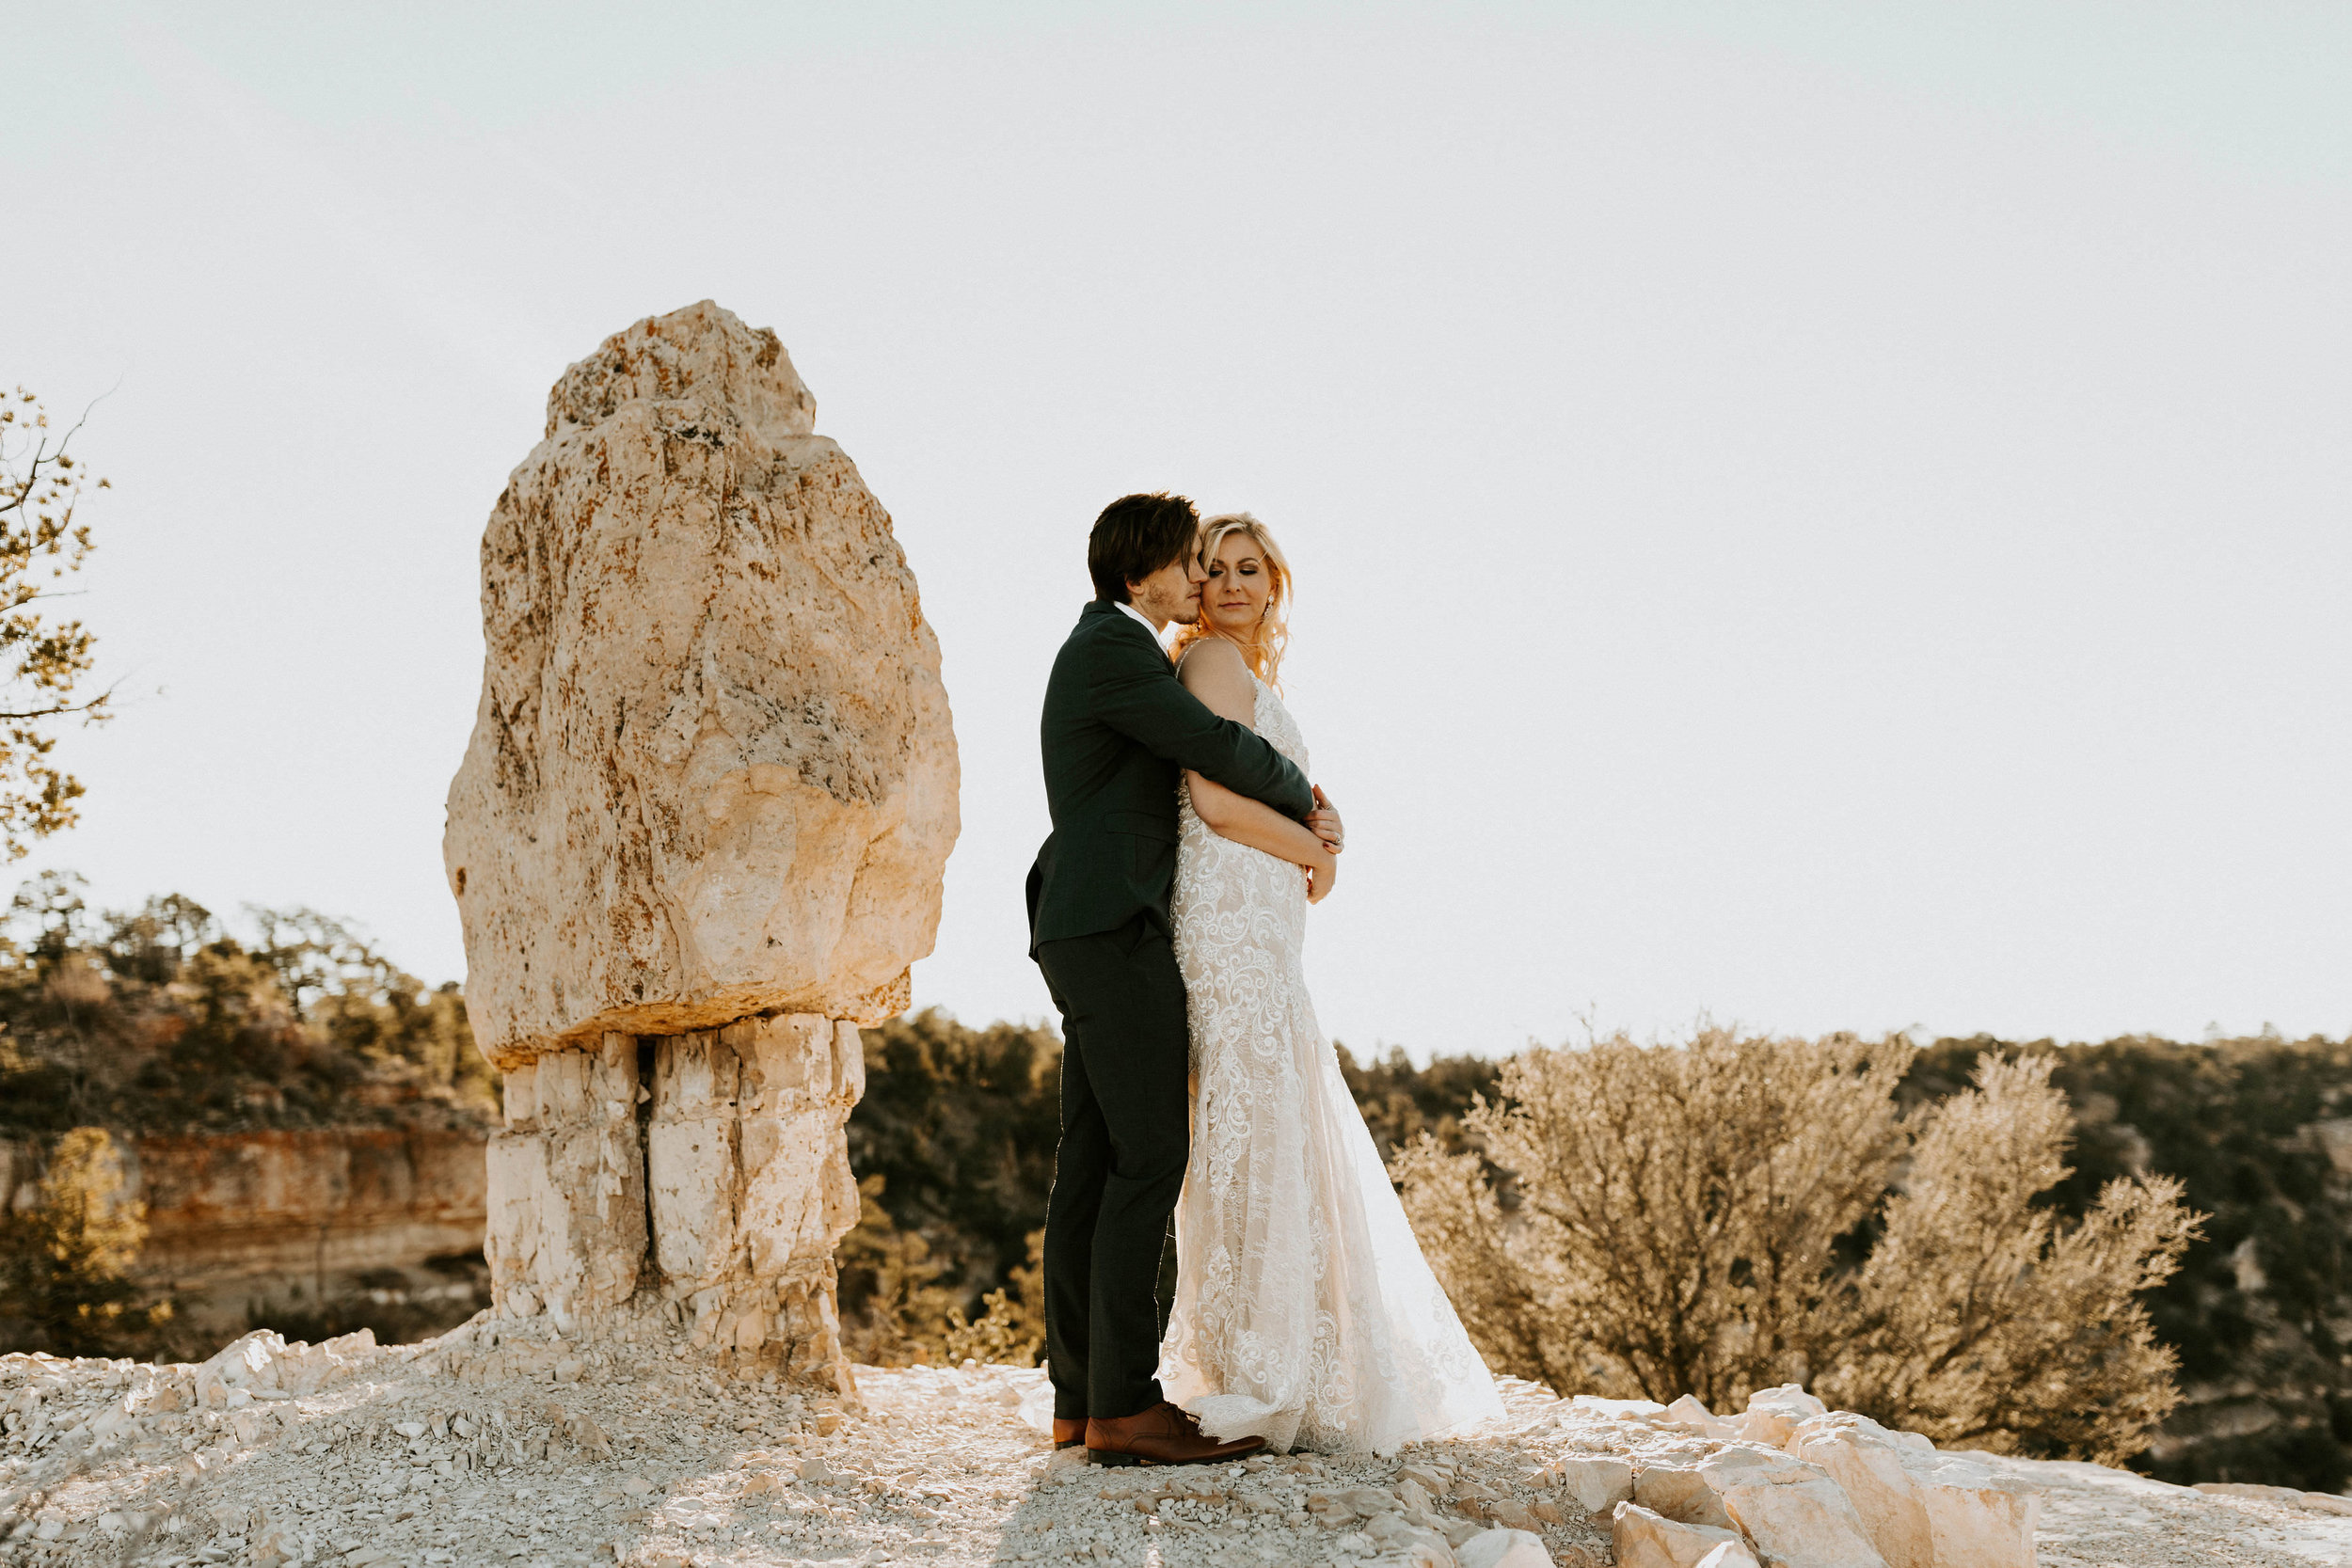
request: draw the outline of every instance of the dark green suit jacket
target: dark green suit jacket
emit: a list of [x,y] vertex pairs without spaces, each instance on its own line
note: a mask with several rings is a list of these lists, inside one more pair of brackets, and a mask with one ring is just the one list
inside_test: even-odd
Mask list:
[[1044,774],[1053,827],[1027,879],[1032,955],[1039,943],[1115,929],[1144,911],[1167,928],[1178,835],[1176,788],[1181,768],[1188,768],[1296,818],[1312,810],[1311,789],[1302,772],[1246,725],[1220,718],[1182,687],[1167,656],[1147,628],[1111,601],[1089,602],[1055,661],[1044,703],[1041,730]]

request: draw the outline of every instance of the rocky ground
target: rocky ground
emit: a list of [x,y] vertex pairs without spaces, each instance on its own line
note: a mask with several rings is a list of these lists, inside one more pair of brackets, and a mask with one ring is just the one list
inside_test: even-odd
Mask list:
[[[423,1346],[376,1348],[364,1335],[307,1348],[253,1337],[199,1368],[0,1356],[0,1560],[24,1564],[387,1568],[750,1565],[1099,1561],[1128,1564],[1561,1564],[1570,1568],[1645,1559],[1624,1519],[1585,1510],[1614,1474],[1672,1481],[1713,1461],[1787,1462],[1684,1409],[1559,1401],[1534,1385],[1507,1384],[1505,1420],[1457,1441],[1417,1445],[1391,1461],[1271,1455],[1216,1468],[1105,1470],[1054,1454],[1037,1428],[1047,1409],[1040,1372],[1006,1368],[859,1370],[855,1401],[720,1379],[666,1327],[601,1349],[564,1341],[544,1318],[518,1323],[484,1318]],[[1983,1459],[2006,1489],[2039,1493],[2039,1561],[2056,1568],[2155,1568],[2205,1563],[2280,1568],[2352,1564],[2352,1502],[2295,1492],[2196,1492],[2091,1465]],[[1750,1560],[1736,1541],[1716,1568]]]

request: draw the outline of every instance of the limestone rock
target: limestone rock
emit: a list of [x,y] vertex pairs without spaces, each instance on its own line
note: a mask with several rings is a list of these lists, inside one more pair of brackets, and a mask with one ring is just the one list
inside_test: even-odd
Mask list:
[[506,1074],[508,1129],[491,1143],[492,1221],[487,1249],[501,1309],[515,1317],[548,1308],[560,1323],[623,1307],[644,1280],[659,1277],[663,1296],[691,1317],[692,1345],[781,1366],[805,1381],[839,1383],[832,1251],[857,1216],[857,1195],[841,1128],[864,1086],[863,1038],[854,1023],[804,1014],[740,1021],[722,1030],[649,1039],[609,1034],[594,1052],[553,1053]]
[[930,950],[940,909],[940,872],[958,830],[958,768],[936,643],[888,518],[838,446],[813,433],[814,404],[777,339],[707,302],[634,325],[566,372],[550,394],[546,436],[509,479],[483,539],[485,675],[474,736],[450,791],[444,861],[466,934],[469,1015],[479,1045],[501,1069],[612,1033],[679,1035],[770,1011],[875,1022],[904,1006],[907,966]]
[[1753,1551],[1742,1543],[1728,1542],[1718,1545],[1697,1563],[1696,1568],[1760,1568]]
[[638,1048],[632,1036],[605,1036],[595,1050],[560,1053],[510,1068],[503,1082],[507,1129],[492,1137],[488,1151],[488,1220],[485,1249],[501,1306],[522,1317],[550,1306],[562,1323],[579,1312],[617,1306],[633,1294],[646,1246],[646,1208],[637,1125]]
[[1871,1541],[1892,1568],[1937,1568],[1937,1557],[1925,1506],[1903,1462],[1901,1449],[1879,1424],[1862,1417],[1842,1413],[1810,1418],[1799,1426],[1787,1446],[1791,1455],[1825,1469],[1846,1493]]
[[1715,1417],[1695,1396],[1684,1394],[1668,1405],[1663,1414],[1664,1420],[1697,1434],[1725,1440],[1740,1437],[1744,1434],[1737,1424]]
[[[314,1344],[288,1341],[273,1330],[255,1330],[242,1336],[192,1370],[194,1402],[205,1409],[226,1409],[257,1398],[284,1398],[314,1393],[378,1359],[383,1353],[370,1328],[361,1329]],[[158,1408],[171,1408],[172,1402],[159,1400]]]
[[1768,1568],[1887,1568],[1886,1560],[1872,1544],[1851,1502],[1824,1470],[1784,1454],[1748,1447],[1732,1447],[1708,1458],[1697,1469]]
[[1460,1568],[1554,1568],[1553,1560],[1538,1534],[1517,1528],[1495,1528],[1474,1536],[1454,1551],[1454,1560]]
[[1775,1448],[1783,1448],[1800,1422],[1826,1412],[1825,1404],[1794,1383],[1752,1393],[1746,1413],[1739,1419],[1740,1436]]
[[1925,1453],[1899,1444],[1897,1450],[1909,1469],[1927,1513],[1938,1568],[2035,1568],[2035,1530],[2041,1506],[2041,1497],[2029,1488],[2008,1481],[1966,1455]]
[[1744,1544],[1735,1530],[1677,1523],[1634,1502],[1620,1502],[1613,1513],[1613,1545],[1617,1568],[1693,1568],[1718,1547],[1725,1544]]
[[[1445,1536],[1438,1530],[1415,1524],[1396,1513],[1384,1513],[1372,1519],[1363,1531],[1387,1554],[1402,1553],[1414,1564],[1440,1565],[1444,1568],[1458,1568],[1459,1562]],[[1546,1558],[1542,1568],[1551,1568]]]
[[2028,1489],[2009,1482],[1965,1454],[1940,1454],[1910,1433],[1893,1433],[1867,1418],[1848,1413],[1828,1413],[1801,1423],[1788,1446],[1792,1455],[1826,1469],[1847,1494],[1871,1540],[1893,1568],[2032,1568],[2039,1497]]
[[1579,1456],[1563,1459],[1552,1467],[1560,1488],[1587,1514],[1606,1514],[1617,1503],[1633,1497],[1634,1472],[1630,1464],[1619,1459]]
[[1634,1500],[1640,1505],[1678,1523],[1729,1529],[1737,1528],[1719,1497],[1697,1466],[1655,1465],[1643,1466],[1635,1479]]
[[488,1148],[486,1255],[501,1316],[552,1315],[559,1328],[657,1313],[689,1329],[692,1348],[854,1393],[838,1343],[833,1250],[858,1214],[842,1128],[865,1084],[859,1027],[904,1007],[908,966],[931,949],[944,865],[958,829],[958,766],[936,645],[888,518],[837,446],[813,434],[814,404],[775,337],[707,302],[634,325],[568,370],[550,394],[546,436],[509,480],[483,539],[485,677],[473,740],[451,789],[444,855],[468,943],[468,1010],[478,1044],[506,1074],[506,1124]]

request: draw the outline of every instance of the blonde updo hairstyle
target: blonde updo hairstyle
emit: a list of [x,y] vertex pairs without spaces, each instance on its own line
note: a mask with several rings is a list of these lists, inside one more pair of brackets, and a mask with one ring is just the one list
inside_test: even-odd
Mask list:
[[[1199,560],[1205,570],[1214,562],[1225,539],[1235,533],[1246,534],[1255,545],[1270,578],[1268,602],[1253,642],[1236,642],[1249,669],[1270,687],[1279,691],[1279,671],[1289,639],[1286,621],[1291,596],[1292,574],[1282,552],[1264,524],[1247,512],[1212,515],[1200,524]],[[1179,659],[1190,645],[1205,637],[1224,635],[1213,629],[1208,620],[1205,605],[1198,621],[1181,628],[1171,652]]]

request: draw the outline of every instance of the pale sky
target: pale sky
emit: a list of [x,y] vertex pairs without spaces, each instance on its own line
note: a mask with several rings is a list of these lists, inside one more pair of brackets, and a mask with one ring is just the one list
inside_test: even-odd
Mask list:
[[115,484],[85,512],[101,544],[80,605],[127,700],[117,721],[61,749],[90,787],[84,824],[21,865],[78,867],[108,906],[176,889],[216,909],[304,903],[356,919],[429,979],[463,974],[438,837],[480,687],[477,541],[504,477],[539,437],[546,388],[611,331],[707,296],[782,336],[835,436],[893,514],[943,645],[966,785],[937,955],[915,968],[915,995],[976,1022],[1047,1013],[1021,926],[1021,878],[1046,828],[1034,723],[1049,657],[1086,597],[1085,527],[1119,493],[1167,486],[1267,520],[1300,574],[1288,696],[1352,834],[1340,888],[1311,920],[1310,977],[1325,1026],[1352,1046],[1490,1052],[1610,1028],[1672,1034],[1704,1014],[1761,1028],[2052,1035],[2352,1030],[2352,10],[2328,4],[787,6],[0,4],[12,66],[0,143],[14,197],[0,268],[0,373],[70,412],[104,391],[82,448]]

